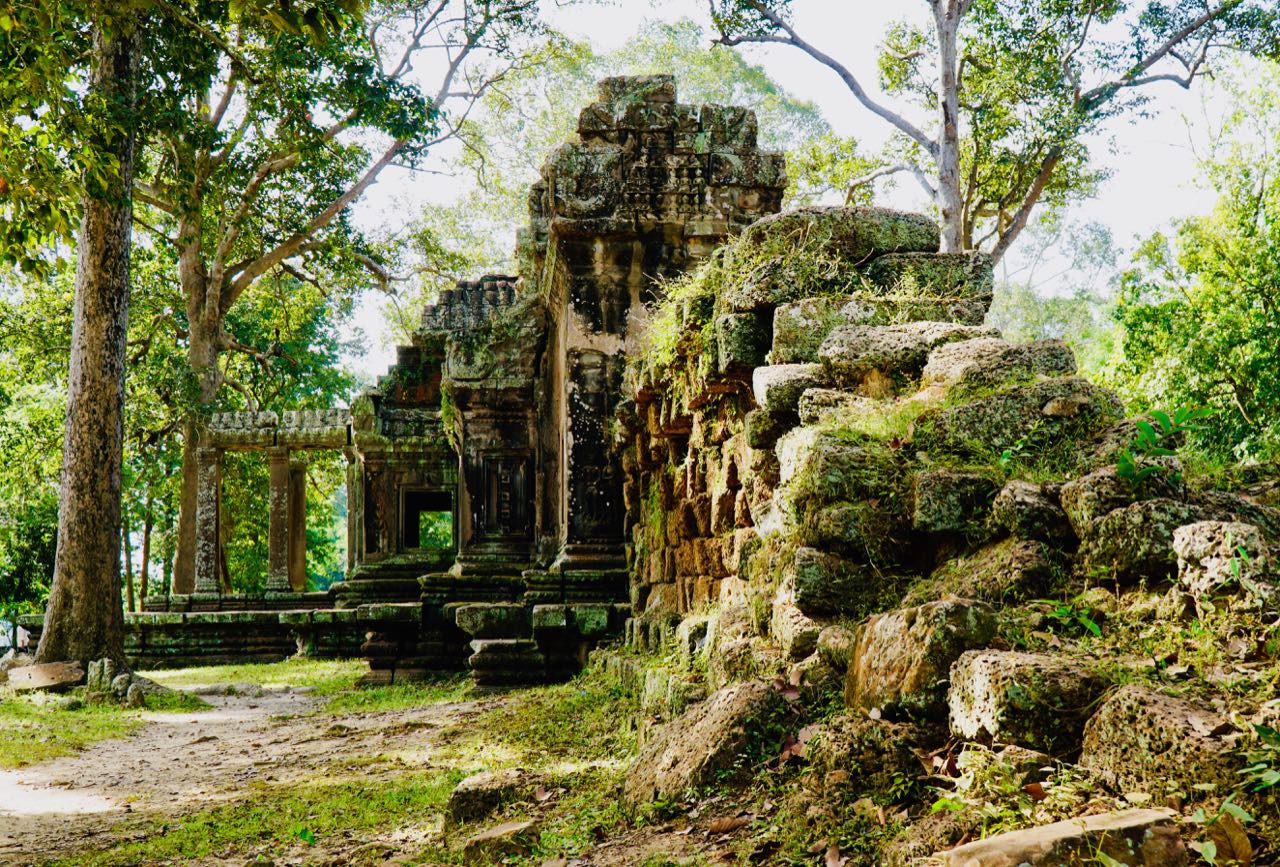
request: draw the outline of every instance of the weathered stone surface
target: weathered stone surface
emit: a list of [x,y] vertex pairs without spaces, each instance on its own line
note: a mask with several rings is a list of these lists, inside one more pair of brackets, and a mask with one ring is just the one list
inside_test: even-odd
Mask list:
[[747,444],[753,449],[772,449],[782,435],[797,426],[799,419],[793,412],[774,413],[764,409],[756,409],[747,414],[744,421]]
[[801,396],[798,406],[800,422],[806,425],[816,425],[829,418],[838,419],[847,413],[855,411],[869,403],[869,399],[846,391],[824,388],[813,388],[805,391]]
[[1181,526],[1199,521],[1206,517],[1203,510],[1183,502],[1161,498],[1141,501],[1110,512],[1095,523],[1089,537],[1082,542],[1079,553],[1079,567],[1087,574],[1104,575],[1124,584],[1146,579],[1158,581],[1170,578],[1176,573],[1177,558],[1173,545],[1174,532]]
[[1077,373],[1073,351],[1062,340],[1045,340],[1016,345],[995,337],[981,337],[942,345],[930,352],[922,374],[922,385],[940,384],[955,388],[977,389],[1024,380],[1037,376],[1062,376]]
[[780,305],[774,312],[772,346],[768,359],[771,364],[818,362],[818,351],[823,341],[832,329],[846,321],[840,312],[844,302],[842,298],[829,296],[810,298]]
[[845,683],[845,701],[847,706],[866,710],[879,709],[884,715],[923,718],[939,716],[945,709],[947,681],[952,664],[965,651],[986,645],[994,637],[997,624],[995,614],[989,606],[976,601],[952,599],[873,616],[858,627]]
[[53,691],[61,691],[69,689],[85,681],[85,672],[79,662],[54,662],[52,663],[34,664],[9,670],[9,687],[16,692]]
[[1132,683],[1123,687],[1104,701],[1085,726],[1080,764],[1098,774],[1113,789],[1120,792],[1146,792],[1157,796],[1171,790],[1192,795],[1197,784],[1216,785],[1218,793],[1225,793],[1239,782],[1239,762],[1232,752],[1237,746],[1238,735],[1231,722],[1196,702],[1169,696]]
[[983,326],[970,326],[947,323],[918,321],[899,325],[877,326],[846,325],[835,328],[820,347],[818,355],[833,381],[847,387],[858,387],[872,371],[913,380],[918,377],[930,351],[941,344],[975,338],[996,336],[999,332]]
[[988,476],[944,470],[929,470],[916,473],[912,480],[912,527],[919,532],[978,534],[985,524],[991,502],[997,491],[997,484]]
[[828,382],[822,365],[805,363],[801,364],[775,364],[756,368],[752,374],[753,395],[757,404],[764,409],[776,413],[793,413],[797,411],[801,396],[807,389],[823,387]]
[[838,624],[833,624],[823,628],[818,637],[817,650],[818,655],[829,665],[834,669],[842,673],[846,671],[853,655],[856,643],[856,634],[854,629]]
[[913,586],[906,600],[913,603],[932,601],[947,594],[994,603],[1040,598],[1052,592],[1070,572],[1068,562],[1059,550],[1043,542],[1010,538],[985,546],[968,556],[947,561],[936,570],[930,578]]
[[1181,526],[1174,532],[1173,545],[1177,558],[1179,581],[1191,596],[1198,602],[1224,591],[1241,595],[1250,602],[1271,602],[1276,598],[1274,551],[1266,542],[1257,526],[1238,522],[1204,521]]
[[718,368],[721,373],[747,373],[764,363],[772,338],[769,320],[762,313],[727,313],[716,317],[715,329],[718,351]]
[[463,862],[474,867],[484,867],[502,863],[506,858],[528,856],[539,841],[539,830],[536,822],[531,820],[505,823],[477,834],[466,840],[463,847]]
[[1026,448],[1030,444],[1041,451],[1065,443],[1072,445],[1120,417],[1122,406],[1116,396],[1079,377],[1050,379],[1001,391],[972,402],[925,411],[913,426],[913,442],[917,448],[986,460],[1005,449]]
[[960,656],[951,668],[948,701],[951,731],[968,740],[1015,744],[1060,756],[1071,753],[1078,747],[1084,723],[1097,699],[1107,687],[1108,681],[1089,669],[1087,660],[1078,660],[1060,656],[1009,651],[972,651]]
[[506,769],[497,771],[477,773],[461,781],[451,793],[446,804],[445,813],[451,823],[460,824],[483,820],[506,804],[519,799],[530,784],[530,779],[519,769]]
[[882,597],[882,583],[872,567],[846,560],[833,554],[802,546],[796,549],[783,573],[783,581],[793,592],[795,605],[809,616],[839,615],[861,616]]
[[1087,816],[1023,830],[1008,832],[963,845],[936,855],[946,867],[1064,867],[1097,862],[1100,855],[1106,855],[1110,864],[1121,864],[1127,867],[1185,867],[1189,858],[1179,835],[1172,810],[1131,809],[1118,812]]
[[1074,533],[1066,513],[1056,497],[1046,491],[1045,486],[1020,480],[1013,480],[1006,484],[992,502],[990,521],[994,528],[1002,530],[1019,539],[1040,541],[1053,544],[1066,544],[1074,540]]
[[890,506],[901,485],[901,473],[897,457],[887,445],[871,438],[839,431],[800,427],[781,438],[776,447],[780,471],[780,485],[777,501],[786,519],[799,523],[807,513],[828,504],[856,500],[880,500],[886,506]]
[[770,619],[770,634],[781,650],[783,659],[789,662],[794,662],[806,658],[816,650],[818,638],[823,625],[807,615],[795,605],[789,593],[784,587],[772,603]]
[[1153,474],[1137,486],[1119,477],[1114,465],[1102,467],[1065,483],[1060,490],[1060,502],[1076,535],[1082,539],[1091,536],[1096,523],[1110,512],[1142,500],[1160,497],[1180,500],[1185,493],[1184,487],[1174,483],[1165,473]]
[[456,625],[475,639],[520,639],[529,637],[531,628],[530,611],[522,604],[473,604],[460,606],[456,610]]
[[748,746],[752,723],[767,715],[783,699],[770,685],[762,682],[749,682],[723,688],[690,708],[685,714],[660,729],[645,745],[626,776],[623,789],[624,799],[633,808],[660,799],[673,799],[682,795],[688,788],[704,786],[722,773],[732,771]]

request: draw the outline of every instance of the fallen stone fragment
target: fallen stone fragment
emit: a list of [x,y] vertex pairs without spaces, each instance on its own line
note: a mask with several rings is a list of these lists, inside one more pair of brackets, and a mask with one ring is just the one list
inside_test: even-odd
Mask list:
[[504,769],[497,771],[477,773],[461,781],[450,794],[445,808],[446,816],[451,823],[460,824],[482,820],[506,804],[518,799],[523,788],[528,788],[530,779],[519,769]]
[[992,603],[1041,598],[1055,590],[1069,573],[1068,559],[1061,551],[1043,542],[1009,538],[985,546],[966,557],[949,560],[937,569],[931,577],[914,585],[908,594],[907,601],[918,604],[942,598],[948,594]]
[[1251,603],[1269,602],[1275,599],[1277,592],[1273,551],[1263,538],[1261,530],[1253,525],[1239,522],[1203,521],[1181,526],[1174,532],[1173,547],[1177,557],[1179,581],[1198,604],[1222,591],[1242,596]]
[[52,691],[65,691],[84,682],[85,673],[79,662],[55,662],[23,666],[9,671],[9,686],[16,692]]
[[1113,511],[1140,501],[1156,498],[1182,499],[1185,492],[1183,486],[1175,483],[1170,476],[1162,473],[1149,476],[1137,485],[1119,477],[1115,466],[1106,466],[1065,483],[1060,490],[1060,503],[1078,537],[1084,539],[1091,537],[1097,522]]
[[1133,684],[1123,687],[1103,702],[1085,726],[1080,765],[1095,772],[1106,783],[1119,792],[1144,792],[1159,796],[1171,791],[1193,794],[1197,785],[1215,785],[1221,795],[1239,782],[1239,762],[1233,753],[1240,735],[1227,719],[1200,705]]
[[528,856],[539,841],[539,832],[537,823],[531,820],[505,823],[470,837],[463,845],[463,860],[465,864],[477,867],[490,867],[503,862],[505,858]]
[[972,651],[961,656],[951,668],[948,702],[951,732],[967,740],[1012,744],[1061,756],[1075,751],[1079,745],[1083,727],[1098,698],[1109,685],[1106,679],[1088,669],[1082,661],[1059,656],[1008,651]]
[[988,605],[971,600],[951,599],[873,616],[858,627],[845,682],[845,705],[867,711],[877,710],[886,717],[932,718],[940,716],[946,708],[947,681],[953,662],[968,650],[986,645],[994,637],[997,625],[995,614]]
[[1184,867],[1188,862],[1188,855],[1180,837],[1171,810],[1132,809],[1123,811],[1076,818],[1038,827],[1001,834],[954,848],[936,855],[946,867],[1069,867],[1073,865],[1097,863],[1100,854],[1108,856],[1110,864],[1121,864],[1127,867]]
[[752,729],[783,701],[779,692],[767,683],[752,681],[722,688],[705,700],[694,705],[680,717],[662,727],[645,744],[626,776],[623,788],[624,800],[633,808],[658,800],[670,800],[681,796],[687,789],[700,787],[735,769],[750,741]]

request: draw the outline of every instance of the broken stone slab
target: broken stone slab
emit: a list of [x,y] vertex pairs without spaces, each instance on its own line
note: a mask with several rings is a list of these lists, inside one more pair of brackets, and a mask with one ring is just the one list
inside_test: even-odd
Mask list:
[[1112,789],[1119,792],[1145,792],[1158,797],[1172,791],[1190,795],[1201,785],[1215,785],[1219,794],[1227,792],[1240,781],[1240,763],[1235,753],[1240,735],[1230,721],[1197,702],[1173,697],[1133,683],[1121,688],[1103,702],[1085,726],[1080,765],[1095,772]]
[[507,804],[518,800],[532,787],[533,779],[523,771],[512,768],[475,774],[461,781],[450,794],[445,809],[446,816],[450,823],[456,825],[483,820]]
[[931,351],[922,372],[922,385],[940,384],[952,389],[979,389],[1044,376],[1062,376],[1075,374],[1077,370],[1073,350],[1062,340],[1044,340],[1015,345],[997,337],[980,337],[944,344]]
[[802,363],[798,364],[775,364],[756,368],[752,374],[753,395],[757,404],[764,409],[774,413],[796,413],[801,396],[807,389],[822,387],[827,384],[827,377],[821,364]]
[[1068,867],[1079,864],[1097,863],[1101,854],[1108,857],[1107,863],[1138,867],[1184,867],[1189,863],[1186,849],[1179,835],[1174,812],[1165,810],[1132,809],[1123,811],[1080,817],[1033,828],[1003,833],[935,854],[945,867]]
[[1141,580],[1163,581],[1174,576],[1177,566],[1177,556],[1173,548],[1174,533],[1179,527],[1200,521],[1208,517],[1202,509],[1190,504],[1169,499],[1160,498],[1141,501],[1115,510],[1095,522],[1089,536],[1082,542],[1079,552],[1079,569],[1088,575],[1103,575],[1118,582],[1131,584]]
[[989,605],[971,600],[951,599],[872,616],[858,627],[845,681],[845,706],[867,711],[878,710],[886,717],[936,718],[945,711],[948,679],[953,663],[964,651],[986,646],[996,635],[997,619]]
[[1173,546],[1177,558],[1179,582],[1199,605],[1205,600],[1224,591],[1241,595],[1251,604],[1269,603],[1276,598],[1274,550],[1265,540],[1260,529],[1252,524],[1220,521],[1201,521],[1180,527],[1174,531]]
[[916,531],[931,533],[960,533],[972,536],[981,535],[993,499],[999,487],[992,479],[985,475],[947,470],[926,470],[914,474],[912,481],[912,526]]
[[[871,719],[862,713],[847,711],[827,718],[813,726],[815,730],[807,745],[806,760],[824,786],[841,785],[856,787],[861,791],[890,791],[898,780],[918,778],[921,769],[916,750],[923,744],[932,742],[931,729],[914,723]],[[844,783],[835,783],[831,776],[836,774],[835,780],[843,779]]]
[[818,355],[832,381],[844,387],[855,388],[862,386],[867,376],[876,372],[886,377],[917,380],[931,350],[946,343],[981,337],[998,337],[998,330],[983,326],[970,326],[941,322],[916,321],[897,325],[875,326],[844,325],[833,329],[821,346]]
[[1059,656],[1011,651],[971,651],[960,656],[951,668],[947,701],[952,733],[971,741],[1012,744],[1061,756],[1073,753],[1079,746],[1085,722],[1098,699],[1109,685],[1107,680],[1087,667],[1087,662]]
[[1060,550],[1043,542],[1008,538],[985,546],[966,556],[946,561],[928,578],[912,587],[906,598],[912,602],[928,602],[948,594],[993,603],[1041,598],[1053,592],[1069,574],[1069,561]]
[[1073,542],[1075,537],[1071,524],[1057,497],[1043,485],[1020,480],[1012,480],[1003,487],[992,502],[990,520],[991,526],[1021,540],[1034,540],[1052,544],[1061,545]]
[[463,863],[477,867],[489,867],[493,865],[503,863],[505,859],[528,856],[540,841],[539,827],[536,821],[529,820],[505,823],[477,834],[466,840],[463,847]]
[[43,691],[58,692],[68,690],[83,683],[85,679],[85,671],[79,662],[53,662],[25,666],[9,670],[9,686],[13,691],[21,693]]
[[845,302],[842,298],[831,296],[804,299],[780,305],[774,312],[772,346],[769,356],[769,364],[812,363],[818,361],[818,351],[823,341],[832,329],[846,321],[839,311]]
[[1030,448],[1040,453],[1064,446],[1074,448],[1077,443],[1114,422],[1122,414],[1122,405],[1115,395],[1078,376],[1048,379],[1003,390],[969,402],[926,410],[914,422],[911,441],[918,450],[955,455],[982,460],[1007,449],[1015,453]]
[[750,744],[754,727],[784,701],[779,692],[767,683],[752,681],[722,688],[703,701],[692,706],[681,716],[659,729],[645,744],[626,775],[623,787],[624,800],[632,809],[657,800],[674,800],[691,788],[699,788],[736,769]]
[[779,463],[779,486],[775,499],[786,519],[799,525],[808,512],[832,503],[859,500],[878,500],[887,514],[893,502],[901,498],[902,474],[898,457],[888,445],[869,437],[842,431],[802,427],[789,432],[778,441],[776,452]]

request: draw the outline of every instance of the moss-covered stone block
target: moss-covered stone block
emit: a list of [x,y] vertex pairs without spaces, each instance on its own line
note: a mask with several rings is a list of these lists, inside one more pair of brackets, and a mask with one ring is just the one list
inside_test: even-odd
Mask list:
[[783,583],[790,588],[797,608],[809,616],[816,617],[841,615],[859,618],[878,608],[885,597],[884,586],[893,582],[893,578],[879,575],[874,568],[813,548],[801,546],[793,550],[788,564],[783,568]]
[[975,535],[981,532],[990,510],[990,505],[997,492],[997,484],[990,476],[947,470],[927,470],[915,473],[911,480],[912,503],[912,526],[916,531],[930,533],[958,533]]
[[948,702],[951,731],[966,740],[1014,744],[1061,757],[1072,755],[1079,748],[1083,727],[1096,702],[1110,683],[1092,668],[1089,660],[1053,655],[1003,651],[972,651],[960,656],[951,669]]
[[523,639],[528,637],[532,627],[529,608],[522,604],[488,603],[486,604],[467,604],[457,607],[455,614],[456,625],[474,639]]
[[1040,541],[1009,538],[987,545],[968,555],[948,560],[939,566],[930,577],[914,585],[907,595],[907,600],[916,603],[932,601],[950,594],[992,603],[1005,603],[1045,597],[1060,589],[1070,572],[1070,559],[1059,549]]
[[1203,508],[1173,500],[1160,498],[1140,502],[1112,511],[1097,521],[1089,537],[1081,544],[1079,555],[1081,569],[1088,574],[1104,575],[1119,582],[1131,583],[1144,579],[1159,581],[1173,577],[1177,567],[1177,556],[1174,547],[1174,535],[1177,528],[1209,518]]
[[951,599],[873,616],[858,627],[845,683],[845,704],[866,711],[877,709],[886,717],[939,718],[945,710],[947,683],[952,664],[967,650],[985,646],[995,637],[997,621],[994,611],[986,604],[970,600]]
[[832,330],[820,347],[818,355],[833,382],[847,388],[858,388],[873,372],[889,378],[911,381],[918,379],[930,352],[942,344],[982,337],[994,337],[999,334],[995,329],[984,326],[971,326],[952,323],[916,321],[897,325],[870,326],[860,325],[843,325]]
[[1006,533],[1018,539],[1039,541],[1060,545],[1072,544],[1074,533],[1068,518],[1060,503],[1061,486],[1038,484],[1021,480],[1012,480],[1003,487],[992,503],[990,521],[992,528]]
[[1135,684],[1123,687],[1103,702],[1085,726],[1080,765],[1094,772],[1116,792],[1146,792],[1158,797],[1170,792],[1191,796],[1204,796],[1203,786],[1212,786],[1217,796],[1231,791],[1240,781],[1240,761],[1235,752],[1241,736],[1231,722],[1201,703],[1172,697]]
[[758,367],[752,372],[752,391],[757,405],[773,413],[796,413],[801,396],[806,390],[826,386],[828,381],[823,365],[811,363],[794,364],[775,364]]
[[1075,374],[1077,370],[1074,353],[1064,340],[1043,340],[1020,344],[1012,344],[999,338],[982,337],[945,344],[931,351],[922,373],[922,385],[940,384],[952,389],[975,390],[1024,381],[1040,376],[1063,376]]
[[867,266],[866,273],[869,281],[890,295],[967,299],[989,302],[993,294],[994,276],[991,257],[981,253],[957,253],[916,252],[912,253],[890,253],[878,257]]
[[846,321],[841,314],[841,309],[845,303],[844,299],[837,297],[817,297],[784,304],[776,309],[773,321],[773,337],[769,360],[770,364],[804,363],[818,362],[818,349],[832,329]]
[[722,314],[715,319],[715,331],[718,356],[718,370],[722,373],[745,374],[764,363],[772,340],[771,320],[767,314],[748,312]]
[[1115,395],[1079,377],[1062,377],[1006,389],[962,403],[929,409],[913,422],[912,442],[919,450],[971,459],[995,461],[1006,449],[1016,457],[1049,455],[1061,451],[1064,473],[1077,458],[1076,446],[1094,433],[1115,422],[1122,414],[1122,405]]

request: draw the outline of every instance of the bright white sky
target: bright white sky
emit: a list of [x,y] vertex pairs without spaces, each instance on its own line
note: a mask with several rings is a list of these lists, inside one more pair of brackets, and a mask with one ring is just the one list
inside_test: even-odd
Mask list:
[[[1174,218],[1208,211],[1215,197],[1193,184],[1196,171],[1193,143],[1203,143],[1220,111],[1208,91],[1199,87],[1189,93],[1171,84],[1156,85],[1153,117],[1116,121],[1116,149],[1095,148],[1096,156],[1113,173],[1096,198],[1080,207],[1074,217],[1108,224],[1121,247],[1132,248],[1134,240],[1168,224]],[[889,23],[908,15],[927,13],[921,0],[797,0],[794,6],[798,32],[845,63],[869,90],[875,91],[877,47]],[[885,123],[861,107],[834,74],[797,50],[784,46],[744,46],[742,50],[796,96],[817,102],[835,131],[854,136],[872,151],[888,134]],[[575,39],[586,39],[603,52],[617,47],[633,35],[646,19],[675,20],[687,16],[710,28],[704,0],[614,0],[613,6],[552,10],[551,24]],[[389,172],[359,206],[358,217],[364,223],[395,226],[398,220],[408,221],[423,202],[447,198],[457,186],[446,177]],[[384,372],[394,359],[378,299],[370,298],[359,309],[356,324],[366,335],[368,352],[347,362],[359,373],[370,378]],[[926,202],[915,184],[904,180],[886,205],[922,209]]]

